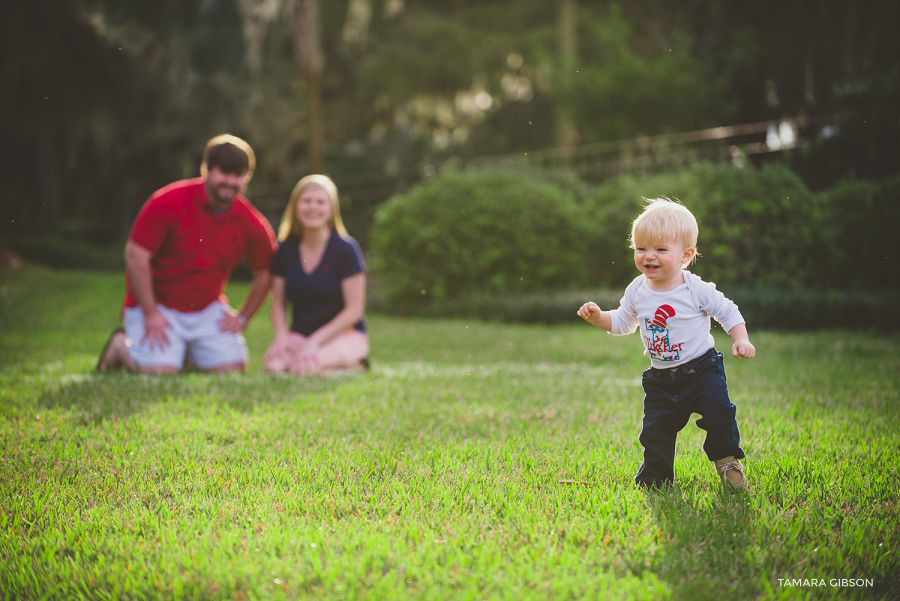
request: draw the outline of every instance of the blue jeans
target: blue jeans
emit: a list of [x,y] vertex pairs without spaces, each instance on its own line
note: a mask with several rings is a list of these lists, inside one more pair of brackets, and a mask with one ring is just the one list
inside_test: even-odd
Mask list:
[[722,354],[712,348],[703,355],[675,368],[667,369],[650,368],[643,373],[642,384],[645,393],[643,427],[639,440],[644,448],[644,461],[634,480],[641,486],[660,486],[674,483],[674,464],[677,434],[682,430],[694,412],[702,415],[696,425],[707,432],[703,448],[709,459],[713,461],[732,456],[739,459],[745,456],[739,444],[740,436],[736,419],[736,407],[729,399]]

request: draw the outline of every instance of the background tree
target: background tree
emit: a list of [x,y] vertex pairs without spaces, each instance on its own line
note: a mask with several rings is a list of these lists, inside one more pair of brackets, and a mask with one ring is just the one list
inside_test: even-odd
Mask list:
[[900,26],[900,5],[886,0],[774,2],[712,4],[698,0],[640,0],[619,4],[604,1],[340,0],[318,3],[311,0],[36,0],[0,5],[0,75],[13,86],[0,99],[4,158],[11,174],[0,207],[0,236],[7,240],[23,233],[53,232],[68,239],[120,244],[139,206],[151,191],[175,178],[195,175],[203,142],[224,130],[247,138],[259,155],[259,167],[249,193],[272,216],[283,206],[291,184],[310,170],[330,172],[352,205],[347,217],[362,243],[375,205],[434,173],[450,158],[471,161],[496,154],[516,156],[562,144],[574,130],[581,145],[728,125],[803,116],[820,125],[809,138],[811,147],[781,154],[816,189],[846,178],[880,178],[900,170],[899,38],[889,34]]
[[308,137],[308,159],[311,172],[321,173],[323,169],[323,152],[325,137],[321,93],[321,79],[324,61],[320,40],[318,0],[295,0],[293,4],[294,46],[302,77],[307,99],[307,113],[306,117]]
[[573,108],[574,100],[574,83],[578,61],[577,42],[577,25],[578,21],[576,0],[560,0],[559,7],[557,42],[559,55],[558,78],[557,87],[555,139],[556,145],[565,148],[564,153],[568,155],[578,142],[579,137],[577,128],[574,122]]

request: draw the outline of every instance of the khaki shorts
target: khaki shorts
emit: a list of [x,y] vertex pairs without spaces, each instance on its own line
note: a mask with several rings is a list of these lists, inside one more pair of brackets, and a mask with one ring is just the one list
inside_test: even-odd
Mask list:
[[221,366],[248,362],[248,353],[244,336],[234,333],[220,331],[217,322],[224,316],[226,306],[221,302],[215,301],[199,312],[183,312],[157,304],[157,308],[172,326],[167,331],[170,344],[161,350],[156,344],[151,351],[148,341],[141,344],[144,333],[144,316],[140,307],[126,308],[123,313],[123,322],[130,356],[138,367],[168,366],[182,369],[187,357],[200,370],[210,370]]

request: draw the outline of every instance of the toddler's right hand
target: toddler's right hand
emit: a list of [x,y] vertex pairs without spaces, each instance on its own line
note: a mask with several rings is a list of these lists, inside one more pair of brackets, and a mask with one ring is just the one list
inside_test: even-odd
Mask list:
[[600,316],[602,312],[598,305],[593,302],[587,302],[577,311],[577,315],[589,323],[597,327],[600,327]]

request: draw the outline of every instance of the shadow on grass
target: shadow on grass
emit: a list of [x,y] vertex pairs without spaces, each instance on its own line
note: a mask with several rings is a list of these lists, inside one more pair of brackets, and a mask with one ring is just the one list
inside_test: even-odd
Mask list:
[[671,586],[673,598],[694,601],[720,601],[724,599],[753,599],[764,593],[756,577],[768,554],[759,539],[756,521],[757,513],[752,502],[751,493],[732,493],[721,490],[709,491],[710,483],[699,479],[684,482],[666,490],[655,490],[646,493],[647,503],[659,526],[662,537],[659,551],[654,557],[652,569],[660,579]]
[[212,405],[237,412],[248,413],[260,407],[294,402],[307,396],[332,391],[349,377],[328,378],[318,377],[300,378],[258,374],[187,374],[171,376],[139,376],[122,373],[93,375],[62,381],[60,386],[44,393],[38,400],[39,406],[76,411],[84,423],[96,423],[106,419],[123,419],[160,403],[194,403],[198,406]]

